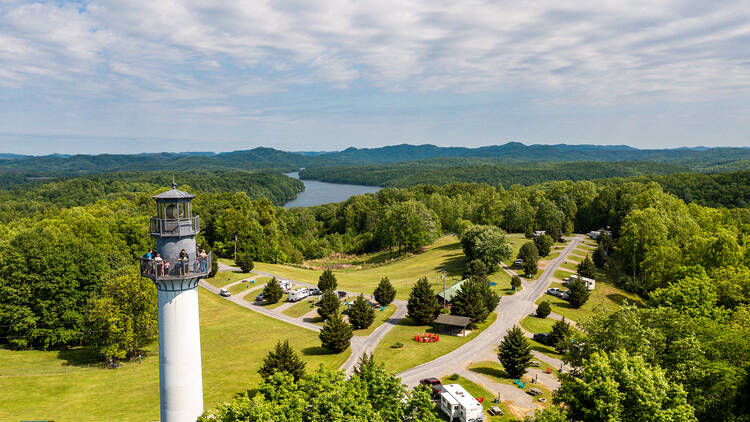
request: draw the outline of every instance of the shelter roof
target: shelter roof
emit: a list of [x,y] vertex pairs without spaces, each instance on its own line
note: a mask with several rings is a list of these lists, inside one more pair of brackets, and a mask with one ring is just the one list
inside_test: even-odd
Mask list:
[[451,315],[447,314],[440,314],[435,321],[435,323],[440,324],[465,328],[471,324],[471,318],[462,316]]

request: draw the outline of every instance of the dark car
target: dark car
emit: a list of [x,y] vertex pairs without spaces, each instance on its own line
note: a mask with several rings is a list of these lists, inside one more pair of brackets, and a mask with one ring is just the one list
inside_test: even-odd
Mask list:
[[264,300],[264,296],[263,293],[260,293],[256,298],[255,300],[258,301],[262,301]]
[[439,397],[443,389],[441,381],[437,378],[431,377],[420,380],[420,385],[423,385],[431,389],[433,397]]
[[551,345],[550,342],[550,335],[547,333],[535,333],[533,336],[533,340],[545,345]]
[[342,299],[346,297],[347,295],[348,294],[344,291],[338,291],[336,292],[339,298]]
[[316,287],[311,287],[313,288],[309,288],[309,291],[310,295],[316,296],[321,294],[321,291]]

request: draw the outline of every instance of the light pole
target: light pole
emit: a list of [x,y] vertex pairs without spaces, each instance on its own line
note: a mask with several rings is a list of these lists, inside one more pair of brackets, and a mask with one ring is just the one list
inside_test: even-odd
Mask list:
[[238,236],[236,234],[234,237],[234,256],[235,266],[236,264],[237,243]]
[[446,290],[446,284],[445,273],[444,270],[441,274],[441,276],[443,283],[443,292],[444,306],[442,307],[446,308],[447,304],[445,292]]

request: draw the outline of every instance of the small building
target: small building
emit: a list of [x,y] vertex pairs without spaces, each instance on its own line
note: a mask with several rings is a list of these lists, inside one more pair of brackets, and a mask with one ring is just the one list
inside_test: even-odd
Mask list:
[[440,410],[452,421],[457,420],[461,422],[478,422],[484,419],[483,405],[459,384],[448,384],[443,386],[443,389],[440,395]]
[[450,303],[453,298],[458,292],[462,284],[468,280],[464,279],[448,287],[444,290],[440,290],[436,295],[438,299],[441,304],[446,303]]
[[439,333],[442,327],[444,327],[448,330],[450,335],[456,335],[453,333],[457,333],[465,336],[465,332],[466,328],[470,326],[472,322],[471,318],[462,316],[451,315],[447,314],[440,314],[434,322]]

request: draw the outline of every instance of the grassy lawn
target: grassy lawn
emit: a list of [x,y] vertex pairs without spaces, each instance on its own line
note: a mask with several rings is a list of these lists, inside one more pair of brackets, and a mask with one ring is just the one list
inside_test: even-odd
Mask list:
[[[447,278],[456,279],[462,276],[465,265],[465,257],[458,239],[454,236],[447,236],[438,240],[426,251],[397,261],[376,267],[359,270],[352,268],[333,271],[338,281],[338,287],[343,290],[371,294],[383,276],[388,276],[393,285],[397,290],[397,299],[407,299],[410,289],[420,277],[427,276],[432,284],[435,291],[442,289],[441,272],[445,272]],[[255,263],[255,269],[294,280],[316,284],[322,271],[306,269],[287,265],[260,263]]]
[[257,287],[260,286],[258,283],[242,282],[244,283],[240,283],[233,286],[228,289],[232,295],[235,295],[243,292]]
[[212,278],[208,278],[204,280],[215,287],[220,288],[228,284],[247,278],[251,277],[255,274],[230,271],[223,271],[218,273]]
[[[471,381],[456,375],[455,375],[442,379],[443,384],[459,384],[466,389],[467,392],[475,398],[484,397],[482,405],[485,412],[485,420],[493,422],[520,421],[520,419],[514,417],[505,403],[501,401],[501,403],[496,405],[501,408],[504,414],[501,416],[490,416],[486,413],[488,409],[494,405],[492,402],[495,396],[480,386]],[[438,412],[443,421],[448,419],[443,412],[438,409]]]
[[[0,349],[0,382],[0,420],[36,419],[70,421],[142,421],[159,420],[158,342],[148,347],[142,364],[127,364],[116,370],[87,367],[98,362],[81,348],[58,351],[13,351]],[[319,345],[318,334],[248,310],[214,295],[204,289],[199,289],[204,405],[206,409],[233,398],[235,394],[254,387],[260,378],[257,372],[263,358],[279,339],[288,339],[307,363],[307,367],[312,370],[320,364],[333,369],[338,368],[349,357],[349,351],[336,355],[326,353]]]
[[[470,368],[471,371],[481,374],[496,382],[510,385],[514,385],[513,380],[505,371],[501,363],[496,362],[486,361],[477,363]],[[531,377],[526,375],[521,378],[521,382],[526,382],[526,390],[532,387],[536,387],[544,393],[534,399],[535,402],[544,407],[548,406],[552,401],[552,391],[545,385],[538,383],[531,383]],[[537,400],[541,397],[546,398],[548,402],[542,403]]]
[[550,252],[550,254],[543,258],[539,260],[541,261],[550,261],[556,258],[560,255],[560,251],[556,251],[554,252]]
[[560,264],[559,268],[561,268],[569,270],[573,272],[577,272],[577,266],[578,264],[574,262],[567,261],[567,262]]
[[565,262],[570,263],[572,262],[579,263],[584,260],[584,256],[572,254],[570,254],[565,258]]
[[506,265],[511,266],[516,259],[521,246],[531,240],[526,238],[524,234],[511,234],[506,236],[510,244],[512,249],[512,253],[510,258],[504,261],[503,261]]
[[638,306],[642,306],[645,302],[638,295],[626,292],[618,288],[609,282],[605,281],[597,281],[596,287],[591,293],[589,300],[580,308],[576,309],[568,302],[562,299],[546,294],[536,301],[537,304],[544,300],[549,300],[552,307],[552,311],[574,321],[579,322],[598,313],[607,313],[617,309],[627,301],[629,303],[634,303]]
[[375,318],[372,324],[366,329],[357,330],[356,328],[354,331],[354,336],[366,336],[371,334],[375,329],[381,325],[391,317],[396,310],[396,305],[391,304],[386,307],[385,311],[380,311],[380,307],[377,308],[375,312]]
[[[494,290],[500,295],[509,295],[515,293],[511,286],[511,276],[501,269],[493,273],[488,276],[488,281],[496,283]],[[520,287],[518,291],[520,291]]]
[[[384,362],[387,371],[396,373],[429,361],[454,350],[476,336],[496,319],[497,315],[493,312],[484,323],[479,325],[466,337],[441,334],[438,343],[418,343],[414,341],[414,334],[426,332],[436,332],[431,326],[418,325],[408,318],[402,319],[400,323],[391,329],[376,348],[374,354],[378,362]],[[397,342],[403,343],[403,348],[390,348]]]
[[302,300],[281,312],[284,314],[295,318],[299,318],[316,308],[314,304],[317,299],[307,298]]
[[522,320],[521,319],[520,325],[527,331],[533,333],[547,333],[551,331],[552,327],[556,321],[553,319],[548,317],[546,318],[539,318],[535,316],[528,316]]
[[570,276],[572,274],[574,274],[577,270],[570,272],[572,271],[567,271],[563,269],[559,269],[555,271],[553,275],[554,277],[562,280],[563,279]]

